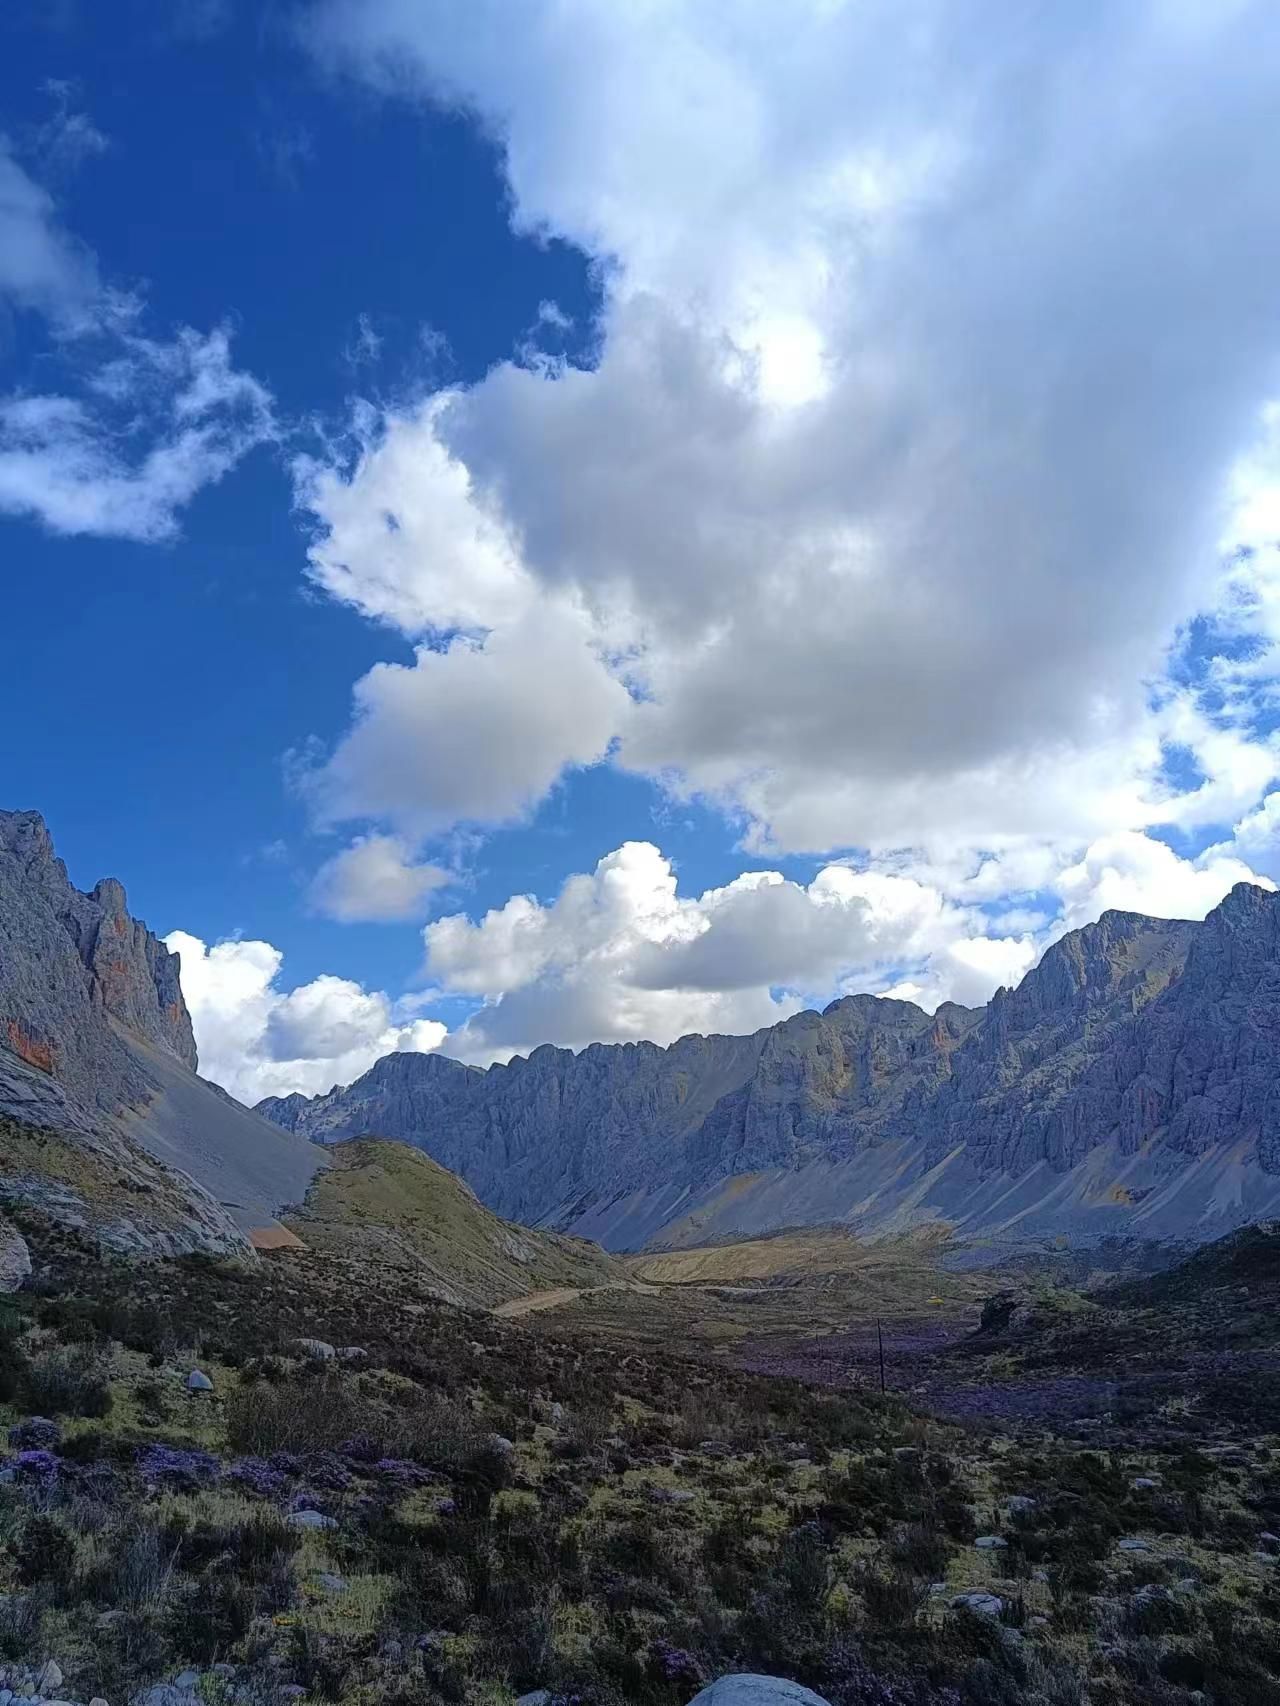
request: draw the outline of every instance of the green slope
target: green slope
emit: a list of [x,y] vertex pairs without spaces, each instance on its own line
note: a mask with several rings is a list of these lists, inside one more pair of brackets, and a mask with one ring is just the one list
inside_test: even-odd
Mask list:
[[316,1176],[301,1207],[284,1216],[287,1226],[312,1248],[349,1259],[411,1270],[449,1302],[490,1308],[550,1287],[593,1287],[621,1276],[620,1263],[586,1240],[517,1227],[485,1208],[462,1180],[419,1151],[399,1142],[360,1138],[331,1147],[332,1166]]

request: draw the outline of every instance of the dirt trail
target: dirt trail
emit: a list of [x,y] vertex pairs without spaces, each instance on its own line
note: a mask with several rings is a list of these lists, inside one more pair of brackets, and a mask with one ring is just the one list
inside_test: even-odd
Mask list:
[[537,1291],[496,1306],[491,1313],[506,1318],[523,1316],[538,1311],[557,1308],[572,1303],[585,1296],[612,1291],[632,1291],[650,1295],[656,1294],[658,1287],[629,1281],[611,1281],[596,1286],[584,1288],[559,1288]]

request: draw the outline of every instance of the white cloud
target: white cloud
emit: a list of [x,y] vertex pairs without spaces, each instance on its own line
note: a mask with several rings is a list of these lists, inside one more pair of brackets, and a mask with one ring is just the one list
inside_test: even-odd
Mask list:
[[442,650],[419,647],[414,665],[377,664],[355,687],[356,721],[329,760],[305,784],[322,819],[386,818],[415,838],[466,821],[496,822],[516,818],[544,795],[567,765],[588,765],[600,759],[629,704],[626,691],[605,668],[580,617],[563,603],[549,602],[482,640],[456,634]]
[[21,309],[38,311],[64,326],[77,327],[93,314],[100,300],[101,287],[94,256],[61,228],[53,198],[15,159],[9,141],[0,134],[0,295]]
[[[392,94],[464,106],[502,144],[517,229],[565,235],[608,266],[597,366],[519,362],[379,421],[366,414],[355,466],[307,469],[300,493],[319,525],[312,574],[332,593],[413,633],[478,628],[519,652],[530,598],[569,598],[634,698],[612,702],[616,760],[746,815],[753,849],[862,849],[881,861],[1037,858],[1056,871],[1114,832],[1234,821],[1271,782],[1276,754],[1253,733],[1252,702],[1223,712],[1162,674],[1180,623],[1242,593],[1221,581],[1217,556],[1228,473],[1252,444],[1280,333],[1271,277],[1280,261],[1280,184],[1260,166],[1280,71],[1280,18],[1271,7],[1043,10],[980,30],[951,6],[708,4],[697,8],[584,0],[514,10],[490,0],[457,10],[403,0],[323,0],[305,26],[316,53]],[[503,713],[484,733],[492,754],[537,702],[541,686],[513,671]],[[547,730],[526,798],[575,759],[560,730]],[[1169,750],[1188,750],[1201,774],[1183,790],[1167,780]],[[404,804],[347,783],[345,796],[395,818]]]
[[[0,513],[31,517],[55,533],[104,535],[150,541],[169,539],[177,531],[178,514],[199,490],[220,480],[253,447],[275,436],[272,399],[260,382],[232,365],[226,328],[203,333],[184,327],[167,339],[143,335],[143,302],[104,283],[95,256],[63,228],[53,198],[15,158],[8,142],[0,135],[0,302],[43,316],[51,343],[46,351],[65,372],[71,388],[55,393],[19,389],[0,395]],[[63,170],[106,144],[87,119],[64,108],[41,134],[43,149]]]
[[330,860],[318,872],[311,888],[312,900],[319,910],[341,922],[402,920],[419,916],[430,893],[448,881],[448,873],[429,863],[416,862],[407,846],[396,837],[373,835],[361,838]]
[[205,335],[186,329],[169,343],[122,336],[113,358],[92,373],[87,397],[15,394],[0,400],[0,512],[35,517],[54,533],[116,536],[151,542],[169,539],[177,532],[179,511],[203,488],[220,480],[253,447],[275,435],[271,397],[254,377],[232,367],[228,332],[222,328]]
[[314,1095],[359,1076],[383,1055],[399,1050],[430,1051],[440,1046],[447,1034],[445,1025],[429,1018],[397,1023],[387,996],[342,978],[324,975],[285,994],[277,987],[283,956],[273,945],[259,941],[225,941],[210,946],[186,932],[174,931],[164,939],[167,947],[181,956],[181,984],[192,1017],[202,1073],[250,1106],[264,1096],[299,1091]]
[[671,862],[652,844],[631,842],[603,858],[592,873],[571,876],[550,904],[518,895],[474,924],[461,914],[439,920],[424,929],[427,974],[441,989],[482,997],[485,1003],[450,1040],[450,1050],[483,1061],[551,1041],[579,1048],[589,1042],[648,1039],[666,1043],[689,1031],[749,1032],[810,1004],[856,989],[881,989],[903,965],[951,965],[951,986],[939,993],[980,1001],[1036,956],[1031,942],[970,940],[978,919],[912,879],[829,866],[805,886],[768,871],[748,872],[721,888],[682,898]]
[[1168,918],[1202,919],[1239,882],[1251,882],[1274,888],[1274,884],[1240,859],[1214,847],[1193,860],[1183,859],[1164,843],[1132,832],[1120,832],[1091,845],[1080,862],[1063,871],[1056,884],[1062,899],[1062,923],[1067,930],[1095,920],[1104,910],[1121,910]]

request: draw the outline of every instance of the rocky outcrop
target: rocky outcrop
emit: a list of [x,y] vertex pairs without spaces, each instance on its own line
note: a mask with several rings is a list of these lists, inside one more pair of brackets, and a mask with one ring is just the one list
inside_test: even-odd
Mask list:
[[[15,1123],[0,1128],[0,1188],[36,1206],[51,1188],[67,1214],[113,1247],[132,1251],[247,1248],[249,1231],[271,1222],[279,1209],[301,1199],[320,1159],[315,1149],[275,1128],[196,1076],[196,1046],[179,979],[179,959],[129,912],[121,883],[106,878],[85,894],[71,884],[42,818],[34,812],[0,812],[0,1114]],[[58,1133],[43,1149],[60,1157],[56,1180],[23,1133]],[[133,1211],[125,1188],[106,1214],[94,1199],[115,1179],[136,1185]],[[65,1154],[68,1144],[94,1159],[81,1182]]]
[[29,1250],[24,1238],[8,1220],[0,1215],[0,1294],[17,1291],[30,1275],[32,1266]]
[[508,1217],[572,1230],[617,1248],[677,1244],[835,1220],[875,1233],[939,1219],[970,1233],[1019,1241],[1115,1235],[1207,1239],[1280,1209],[1280,896],[1242,884],[1201,924],[1114,912],[1055,943],[1016,989],[1000,991],[984,1010],[945,1005],[931,1016],[910,1003],[855,995],[748,1037],[685,1037],[673,1045],[595,1045],[576,1055],[550,1046],[484,1072],[438,1056],[390,1055],[353,1085],[310,1100],[296,1096],[260,1104],[261,1113],[318,1142],[375,1133],[411,1141],[466,1178],[484,1202]]

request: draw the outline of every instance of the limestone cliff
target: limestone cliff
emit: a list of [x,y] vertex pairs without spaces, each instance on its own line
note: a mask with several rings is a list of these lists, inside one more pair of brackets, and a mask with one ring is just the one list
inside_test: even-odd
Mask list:
[[1280,896],[1242,884],[1201,924],[1114,912],[1055,943],[1016,989],[1001,991],[980,1011],[945,1005],[933,1016],[908,1003],[857,995],[747,1037],[685,1037],[670,1047],[593,1045],[576,1055],[550,1046],[483,1072],[437,1056],[400,1054],[384,1059],[348,1089],[260,1104],[263,1114],[321,1142],[372,1132],[411,1141],[463,1176],[491,1208],[516,1219],[570,1229],[618,1248],[674,1244],[835,1220],[874,1233],[939,1219],[971,1235],[1020,1241],[1114,1235],[1204,1239],[1280,1209]]
[[[191,1020],[181,992],[178,958],[128,912],[124,888],[111,878],[84,894],[71,884],[42,818],[34,812],[0,812],[0,1113],[15,1123],[0,1121],[0,1185],[10,1196],[47,1199],[54,1150],[60,1158],[56,1189],[76,1193],[78,1171],[85,1173],[77,1213],[116,1249],[244,1248],[247,1234],[302,1197],[321,1157],[313,1147],[283,1133],[199,1078]],[[97,1212],[109,1181],[122,1180],[119,1202],[105,1218]],[[39,1132],[59,1133],[57,1146],[31,1138]],[[125,1214],[131,1179],[138,1213]],[[86,1159],[83,1170],[71,1164],[76,1150]]]

